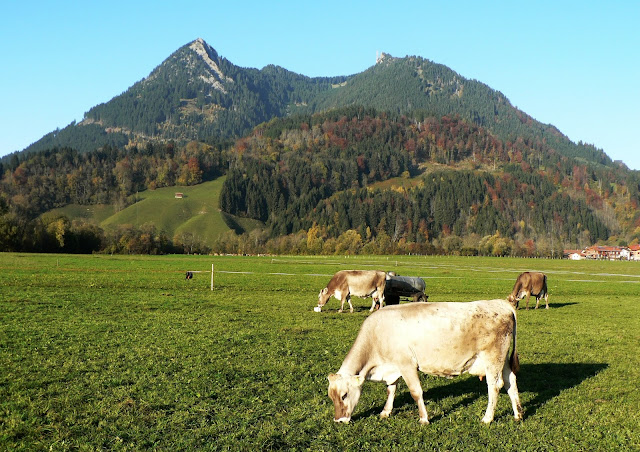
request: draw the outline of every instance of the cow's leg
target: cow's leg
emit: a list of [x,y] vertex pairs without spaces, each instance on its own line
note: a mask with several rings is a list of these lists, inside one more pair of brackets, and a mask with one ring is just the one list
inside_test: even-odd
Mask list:
[[529,301],[531,294],[531,292],[529,291],[527,292],[526,293],[526,297],[527,295],[526,302],[526,310],[528,310],[529,309],[528,304],[529,306]]
[[343,312],[345,303],[345,301],[348,301],[348,304],[351,306],[350,296],[347,292],[346,297],[344,294],[341,298],[341,306],[338,312]]
[[354,311],[354,309],[352,305],[351,300],[350,293],[346,298],[348,302],[350,309],[350,313],[353,313]]
[[500,389],[503,387],[504,383],[502,376],[502,371],[491,368],[487,369],[486,378],[488,390],[488,403],[486,412],[482,420],[483,423],[487,424],[491,423],[494,417],[495,409]]
[[387,385],[387,399],[383,410],[380,414],[380,418],[388,418],[392,412],[395,393],[397,385],[398,384],[395,383]]
[[421,386],[419,377],[415,368],[405,369],[402,372],[402,376],[408,387],[411,395],[415,402],[417,403],[420,417],[419,422],[422,424],[428,424],[429,422],[426,408],[423,397],[423,391]]
[[549,309],[548,299],[549,297],[548,293],[545,293],[545,302],[546,306],[545,309]]
[[374,296],[372,299],[372,304],[370,310],[370,312],[373,312],[375,309],[378,302],[377,298]]
[[518,421],[522,420],[523,416],[523,410],[520,402],[519,395],[516,383],[516,375],[512,371],[509,365],[508,361],[506,361],[503,370],[503,376],[504,386],[509,396],[511,401],[514,414],[514,419]]
[[537,297],[536,295],[536,304],[535,309],[538,309],[539,308],[540,298],[541,298],[539,294]]

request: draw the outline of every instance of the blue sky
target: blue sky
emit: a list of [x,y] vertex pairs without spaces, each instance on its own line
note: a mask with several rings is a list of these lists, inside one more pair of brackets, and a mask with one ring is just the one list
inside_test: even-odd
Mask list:
[[640,121],[640,2],[636,0],[603,2],[579,1],[496,2],[492,1],[326,1],[322,2],[262,1],[226,2],[196,0],[188,2],[139,1],[80,2],[4,0],[0,22],[0,156],[22,149],[51,131],[80,119],[94,105],[108,101],[147,75],[175,50],[200,36],[235,65],[259,68],[271,63],[308,76],[348,75],[361,72],[374,64],[377,50],[399,57],[417,55],[448,66],[464,77],[478,80],[505,94],[513,104],[541,122],[555,125],[573,141],[584,141],[603,149],[611,158],[623,161],[631,168],[640,170],[640,141],[636,136]]

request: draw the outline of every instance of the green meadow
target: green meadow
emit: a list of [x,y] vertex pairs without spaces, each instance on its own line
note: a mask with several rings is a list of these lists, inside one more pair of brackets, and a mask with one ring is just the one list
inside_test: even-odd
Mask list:
[[[0,257],[0,450],[340,450],[640,450],[640,263],[610,262],[447,257],[290,257],[54,255],[3,253]],[[370,300],[354,298],[355,313],[337,313],[339,303],[333,298],[321,313],[313,312],[319,291],[339,269],[378,269],[425,278],[430,302],[471,300],[506,297],[520,271],[539,270],[548,274],[550,310],[518,310],[519,389],[525,420],[514,423],[508,396],[502,390],[493,424],[481,424],[487,401],[486,383],[468,375],[450,379],[421,376],[430,425],[419,425],[417,407],[403,382],[399,384],[393,413],[389,419],[378,418],[387,394],[383,383],[366,382],[350,425],[336,424],[327,391],[327,374],[338,370],[370,308]],[[184,280],[186,270],[199,271],[192,280]],[[214,290],[210,290],[210,269],[214,265]]]
[[[86,221],[93,221],[105,229],[127,224],[139,227],[146,224],[153,224],[158,231],[164,231],[171,238],[177,234],[190,233],[201,243],[213,243],[223,232],[233,229],[240,233],[251,230],[260,225],[260,221],[237,217],[220,211],[219,206],[220,193],[225,177],[220,177],[215,180],[192,186],[167,187],[143,191],[132,196],[131,205],[117,212],[113,205],[70,205],[54,210],[50,213],[64,215],[71,219],[82,219]],[[180,200],[174,196],[177,192],[184,194]]]

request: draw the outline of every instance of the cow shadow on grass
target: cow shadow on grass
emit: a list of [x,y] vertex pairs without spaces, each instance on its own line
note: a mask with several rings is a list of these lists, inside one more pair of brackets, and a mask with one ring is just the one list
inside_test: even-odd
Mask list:
[[[524,419],[535,414],[538,409],[564,391],[580,385],[584,381],[595,376],[608,367],[605,363],[547,363],[543,364],[522,364],[517,376],[517,382],[524,413]],[[481,381],[477,378],[472,378],[467,376],[452,380],[438,379],[437,386],[429,387],[429,381],[421,378],[425,402],[428,406],[450,398],[458,399],[455,403],[447,406],[447,414],[472,404],[479,398],[487,396],[487,386],[485,380]],[[417,416],[417,406],[403,381],[398,387],[394,404],[394,412],[408,410],[415,410]],[[380,405],[354,416],[354,419],[377,415],[382,411],[386,397],[384,390]],[[508,413],[496,411],[496,418],[513,414],[510,407]],[[446,413],[430,416],[430,421],[436,421],[446,414]],[[500,397],[509,398],[503,388],[500,393]]]
[[546,363],[544,364],[523,364],[517,378],[518,389],[522,393],[532,393],[536,395],[523,406],[525,417],[534,415],[540,407],[566,390],[578,386],[584,381],[590,379],[610,366],[605,363]]
[[[576,302],[567,302],[565,303],[549,303],[549,309],[555,309],[562,308],[579,304]],[[518,311],[525,311],[526,309],[526,303],[520,302],[519,306]],[[544,310],[546,305],[542,301],[538,309],[539,310]],[[535,310],[535,302],[534,300],[533,304],[530,304],[529,309],[530,310]]]
[[568,302],[564,303],[549,303],[550,310],[551,309],[558,308],[562,308],[579,304],[576,302]]

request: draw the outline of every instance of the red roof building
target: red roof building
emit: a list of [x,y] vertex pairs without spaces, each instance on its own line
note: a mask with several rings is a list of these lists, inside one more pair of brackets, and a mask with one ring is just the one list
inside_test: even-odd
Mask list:
[[587,259],[602,259],[611,260],[630,259],[630,252],[629,248],[625,247],[617,246],[593,246],[585,249],[584,254]]

